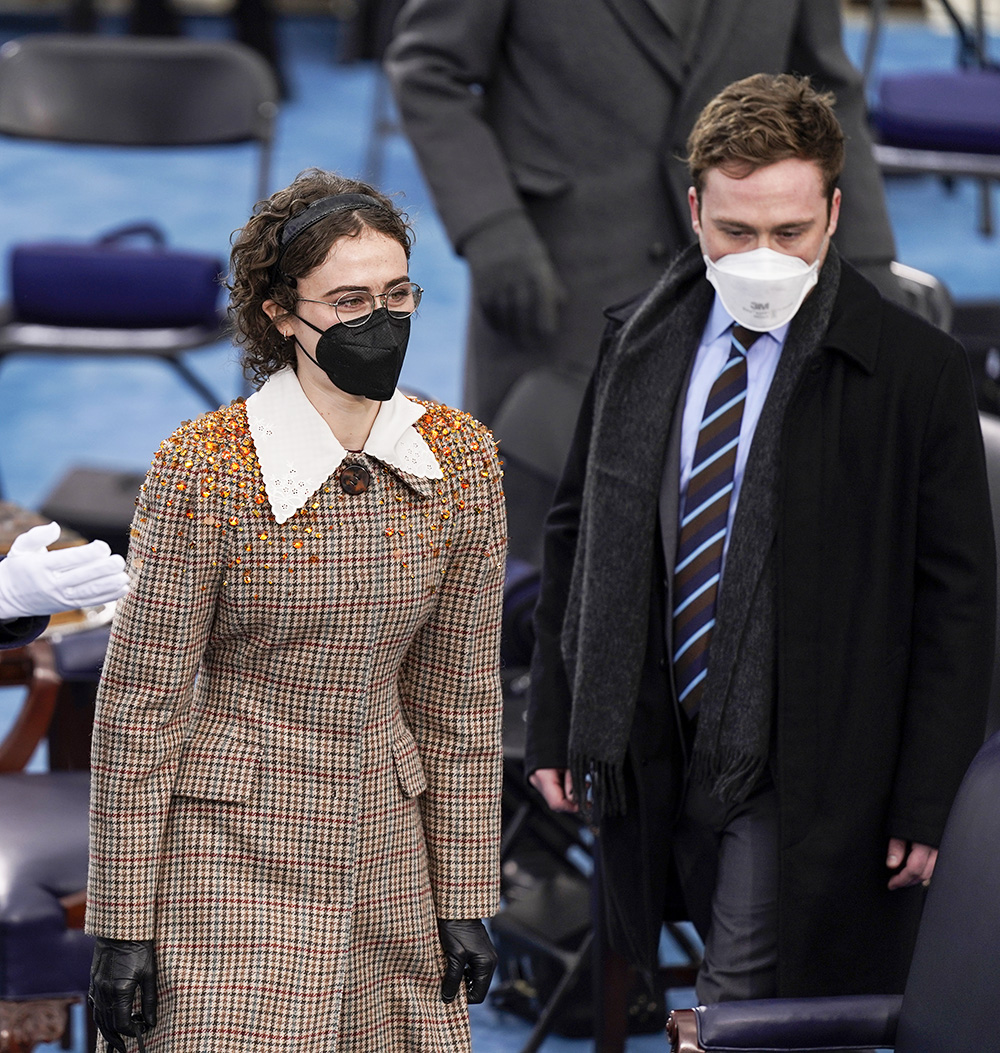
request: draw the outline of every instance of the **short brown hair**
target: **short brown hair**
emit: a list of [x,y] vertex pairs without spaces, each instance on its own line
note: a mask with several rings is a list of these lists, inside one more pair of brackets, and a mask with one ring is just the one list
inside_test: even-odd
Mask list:
[[[364,230],[373,230],[391,237],[403,247],[408,260],[413,236],[406,217],[387,196],[365,183],[313,167],[300,173],[290,185],[258,204],[248,222],[233,235],[229,283],[230,299],[229,314],[235,343],[241,347],[241,364],[246,377],[258,384],[286,365],[295,365],[294,342],[280,332],[276,325],[294,308],[296,300],[295,283],[322,263],[333,244],[341,237],[357,236]],[[281,231],[287,220],[321,198],[343,194],[364,194],[374,199],[378,206],[338,211],[314,223],[291,241],[281,258],[280,274],[276,269]],[[262,307],[267,300],[273,300],[284,312],[272,321]]]
[[816,163],[821,171],[826,196],[830,202],[844,163],[844,134],[833,110],[834,95],[815,91],[807,76],[756,74],[729,85],[707,104],[699,116],[687,141],[688,166],[700,202],[705,175],[709,169],[718,168],[731,178],[744,178],[760,168],[794,157]]

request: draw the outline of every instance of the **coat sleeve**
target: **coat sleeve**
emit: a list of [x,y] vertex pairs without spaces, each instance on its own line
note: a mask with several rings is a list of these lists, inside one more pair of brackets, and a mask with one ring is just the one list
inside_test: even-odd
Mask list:
[[568,764],[568,746],[572,697],[561,646],[563,622],[572,575],[579,529],[584,481],[592,425],[595,381],[592,377],[582,404],[566,464],[545,523],[541,591],[534,615],[535,643],[531,663],[525,765],[526,776],[540,768],[566,768]]
[[410,646],[399,675],[404,715],[417,743],[427,787],[419,797],[436,911],[440,918],[465,919],[493,916],[499,908],[499,856],[502,767],[502,697],[499,674],[499,651],[506,549],[506,523],[499,462],[493,437],[479,425],[451,435],[449,464],[459,468],[442,486],[452,524],[447,561],[433,611]]
[[882,177],[872,153],[872,142],[867,123],[867,107],[861,75],[848,58],[842,44],[843,27],[839,0],[804,0],[798,4],[799,18],[789,62],[789,72],[808,75],[816,89],[833,92],[836,98],[836,113],[846,137],[846,154],[844,170],[839,182],[846,204],[842,210],[835,240],[842,255],[864,271],[874,265],[886,266],[895,256],[895,244],[886,205]]
[[493,69],[501,53],[505,20],[510,0],[409,0],[400,13],[385,64],[405,132],[413,145],[449,238],[458,250],[469,235],[504,214],[524,211],[512,179],[500,144],[486,118],[484,92],[488,92]]
[[47,616],[17,618],[0,623],[0,649],[13,648],[27,644],[38,637],[46,628],[49,620]]
[[162,445],[137,499],[128,556],[130,591],[117,607],[97,698],[92,750],[90,875],[88,885],[87,930],[93,934],[120,939],[152,939],[160,846],[198,668],[208,644],[224,562],[218,557],[223,524],[207,509],[200,477],[178,433]]
[[965,355],[957,346],[939,375],[921,448],[914,605],[908,693],[901,748],[890,812],[889,835],[931,845],[938,845],[951,802],[967,767],[983,739],[993,661],[996,593],[995,543],[982,439]]

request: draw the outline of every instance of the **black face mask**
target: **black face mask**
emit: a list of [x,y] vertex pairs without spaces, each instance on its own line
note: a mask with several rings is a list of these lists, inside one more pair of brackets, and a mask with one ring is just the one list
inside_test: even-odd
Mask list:
[[379,308],[361,325],[350,327],[339,322],[324,331],[296,314],[298,319],[320,334],[314,357],[295,339],[305,354],[323,370],[334,385],[346,393],[384,402],[392,398],[402,367],[410,332],[410,316],[394,319],[385,308]]

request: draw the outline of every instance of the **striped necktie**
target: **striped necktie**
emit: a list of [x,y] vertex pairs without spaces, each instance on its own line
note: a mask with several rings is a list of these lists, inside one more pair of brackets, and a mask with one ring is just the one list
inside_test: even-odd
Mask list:
[[679,700],[687,714],[696,717],[704,687],[710,638],[713,629],[736,458],[747,388],[746,352],[760,334],[734,324],[731,354],[709,393],[701,423],[684,502],[674,572],[674,602],[673,621],[675,682]]

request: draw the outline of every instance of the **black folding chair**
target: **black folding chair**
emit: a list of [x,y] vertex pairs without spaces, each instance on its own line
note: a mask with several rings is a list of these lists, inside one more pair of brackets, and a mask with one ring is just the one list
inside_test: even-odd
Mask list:
[[[216,147],[223,144],[255,144],[257,148],[256,195],[263,198],[268,192],[275,120],[278,108],[279,91],[270,67],[253,49],[235,42],[164,38],[106,37],[81,34],[38,34],[15,39],[0,47],[0,136],[65,144],[88,144],[117,147]],[[9,306],[0,316],[0,364],[11,355],[54,354],[99,357],[152,357],[170,366],[212,409],[224,401],[186,364],[184,352],[211,347],[227,337],[225,312],[202,324],[173,327],[95,327],[39,324],[18,319]]]

